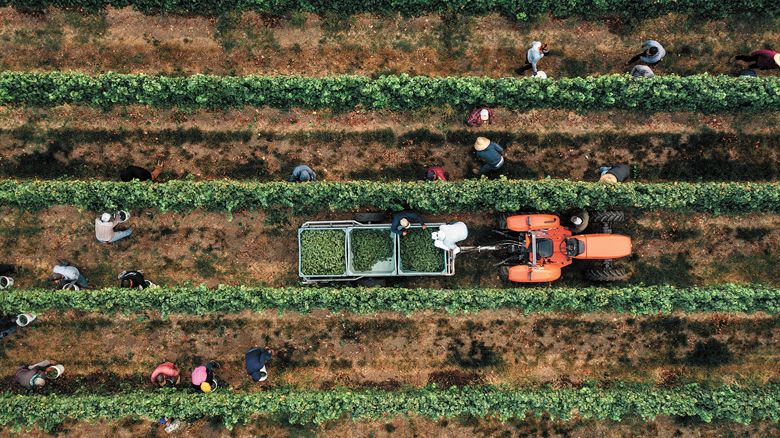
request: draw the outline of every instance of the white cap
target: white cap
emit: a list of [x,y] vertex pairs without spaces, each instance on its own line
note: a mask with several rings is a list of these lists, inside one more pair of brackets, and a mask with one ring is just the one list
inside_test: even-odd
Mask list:
[[100,218],[101,221],[104,222],[110,222],[111,220],[111,214],[107,213],[103,213]]
[[489,113],[487,109],[482,109],[480,112],[480,116],[481,120],[485,121],[489,120]]
[[543,71],[537,71],[536,75],[534,77],[541,79],[546,79],[548,78],[547,74]]

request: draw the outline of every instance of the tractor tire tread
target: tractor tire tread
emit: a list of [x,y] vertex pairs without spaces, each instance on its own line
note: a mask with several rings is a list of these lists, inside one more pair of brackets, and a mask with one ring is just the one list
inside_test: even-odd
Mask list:
[[589,220],[590,223],[598,223],[611,224],[623,222],[625,221],[625,213],[622,211],[604,211],[602,212],[596,212],[590,215]]
[[617,268],[612,267],[608,268],[593,268],[586,271],[585,275],[588,280],[600,282],[606,282],[625,281],[630,278],[630,273],[622,268]]

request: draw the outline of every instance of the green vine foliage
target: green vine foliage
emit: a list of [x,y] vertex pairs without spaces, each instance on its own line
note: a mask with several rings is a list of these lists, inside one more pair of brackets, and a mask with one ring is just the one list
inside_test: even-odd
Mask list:
[[213,289],[202,287],[162,287],[158,289],[103,289],[83,291],[73,291],[38,289],[9,289],[0,294],[0,312],[8,314],[16,313],[77,310],[107,313],[143,313],[150,310],[165,314],[184,314],[235,313],[247,310],[254,311],[276,310],[306,313],[316,309],[367,314],[386,311],[408,314],[418,311],[433,310],[454,313],[516,308],[526,313],[545,312],[614,312],[647,315],[680,311],[688,313],[709,312],[780,313],[780,288],[759,285],[724,284],[720,285],[680,288],[666,285],[656,286],[631,286],[620,288],[587,287],[517,288],[498,289],[480,288],[455,289],[347,287],[343,288],[311,287],[276,288],[241,286],[221,286]]
[[363,1],[341,0],[226,0],[218,2],[203,0],[186,1],[177,0],[0,0],[0,6],[12,6],[25,11],[41,11],[51,7],[74,8],[95,12],[109,6],[120,8],[130,6],[145,13],[165,13],[209,15],[217,15],[233,11],[252,10],[262,14],[281,15],[296,11],[324,14],[329,13],[345,16],[361,13],[375,13],[380,14],[399,13],[405,16],[416,16],[431,13],[458,13],[470,15],[482,15],[496,12],[523,22],[548,13],[557,18],[577,17],[587,19],[599,19],[619,17],[629,21],[659,17],[671,13],[684,13],[707,19],[716,19],[731,16],[748,16],[777,17],[780,13],[780,8],[777,3],[769,0],[735,0],[731,1],[697,0],[676,1],[670,0],[658,0],[651,2],[641,2],[626,0],[523,0],[449,0],[445,2],[430,0],[379,0]]
[[309,275],[338,275],[346,273],[345,243],[345,232],[338,230],[306,230],[301,233],[301,269],[304,274]]
[[409,272],[424,272],[428,273],[437,272],[441,272],[444,268],[444,254],[442,250],[434,245],[431,234],[438,229],[429,227],[427,229],[415,228],[409,230],[407,235],[400,238],[400,244],[401,266],[404,271]]
[[393,256],[393,238],[391,234],[388,230],[365,229],[354,229],[351,234],[351,246],[353,267],[355,271],[362,272],[370,272],[377,262],[387,260]]
[[296,184],[283,182],[263,183],[223,180],[203,181],[173,181],[162,183],[87,181],[28,181],[0,180],[0,206],[29,210],[38,210],[58,205],[68,205],[92,211],[101,211],[106,209],[142,207],[164,211],[190,211],[196,209],[231,212],[241,210],[288,208],[299,214],[325,210],[338,211],[352,211],[364,208],[380,210],[395,210],[410,209],[435,213],[466,212],[561,211],[571,208],[660,210],[723,213],[780,212],[780,183],[628,183],[613,185],[562,180],[509,180],[501,178],[492,180],[469,180],[442,183],[420,182],[379,182],[367,181]]
[[294,424],[319,424],[344,418],[359,419],[376,419],[402,415],[416,415],[433,419],[461,417],[494,417],[500,420],[524,419],[527,414],[548,415],[553,419],[569,420],[576,416],[582,419],[600,419],[617,421],[632,417],[649,421],[660,415],[693,418],[706,422],[723,421],[747,424],[753,421],[778,421],[780,417],[780,385],[772,384],[753,387],[722,386],[706,387],[695,384],[669,388],[659,388],[647,385],[616,383],[603,387],[592,384],[572,389],[530,388],[513,389],[488,386],[470,386],[441,389],[432,386],[398,391],[337,389],[328,391],[314,391],[279,389],[248,393],[219,392],[206,395],[168,390],[157,392],[134,392],[111,395],[28,395],[0,394],[0,424],[15,430],[36,426],[50,430],[67,420],[86,421],[140,417],[152,420],[162,417],[172,417],[187,420],[206,417],[219,418],[230,428],[261,416]]
[[539,108],[557,108],[581,111],[590,110],[623,109],[650,112],[672,111],[719,112],[775,111],[780,105],[780,77],[747,78],[703,75],[681,77],[673,75],[657,76],[651,79],[633,78],[628,75],[611,75],[543,80],[532,78],[436,77],[400,75],[375,77],[338,75],[321,77],[287,76],[228,76],[196,75],[185,77],[173,77],[109,73],[93,76],[77,73],[47,72],[7,72],[0,72],[0,105],[52,106],[65,104],[104,107],[136,104],[165,107],[228,109],[247,106],[258,107],[348,110],[415,110],[427,107],[450,107],[463,110],[482,105],[520,110]]

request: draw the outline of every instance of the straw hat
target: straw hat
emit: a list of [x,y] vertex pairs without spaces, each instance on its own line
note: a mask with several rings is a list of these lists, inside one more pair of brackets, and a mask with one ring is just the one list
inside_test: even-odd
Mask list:
[[42,387],[44,386],[46,382],[45,381],[42,377],[35,377],[37,378],[33,379],[33,385],[37,387]]
[[599,182],[602,182],[610,184],[614,184],[618,182],[616,176],[612,174],[608,173],[604,173],[600,178]]
[[478,151],[482,151],[486,149],[489,145],[491,141],[487,138],[483,137],[478,137],[475,142],[474,149]]
[[408,228],[410,227],[410,223],[408,219],[404,218],[403,217],[400,221],[400,225],[404,228]]
[[212,386],[207,382],[202,382],[200,385],[200,389],[205,393],[210,393],[212,390]]
[[776,54],[773,57],[774,60],[777,65],[780,66],[780,53]]

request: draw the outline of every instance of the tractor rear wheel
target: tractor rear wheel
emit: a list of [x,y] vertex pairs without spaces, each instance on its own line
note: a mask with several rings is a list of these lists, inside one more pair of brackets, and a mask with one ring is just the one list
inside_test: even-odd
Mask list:
[[381,212],[363,212],[361,213],[355,213],[353,216],[353,220],[363,223],[368,224],[387,222],[389,218],[387,213]]
[[597,268],[593,268],[586,271],[585,275],[588,280],[600,282],[606,282],[627,281],[630,277],[630,273],[623,268],[607,267],[601,267]]
[[625,221],[625,215],[623,211],[605,211],[603,212],[597,212],[592,214],[589,218],[589,222],[592,223],[613,224],[623,222]]

